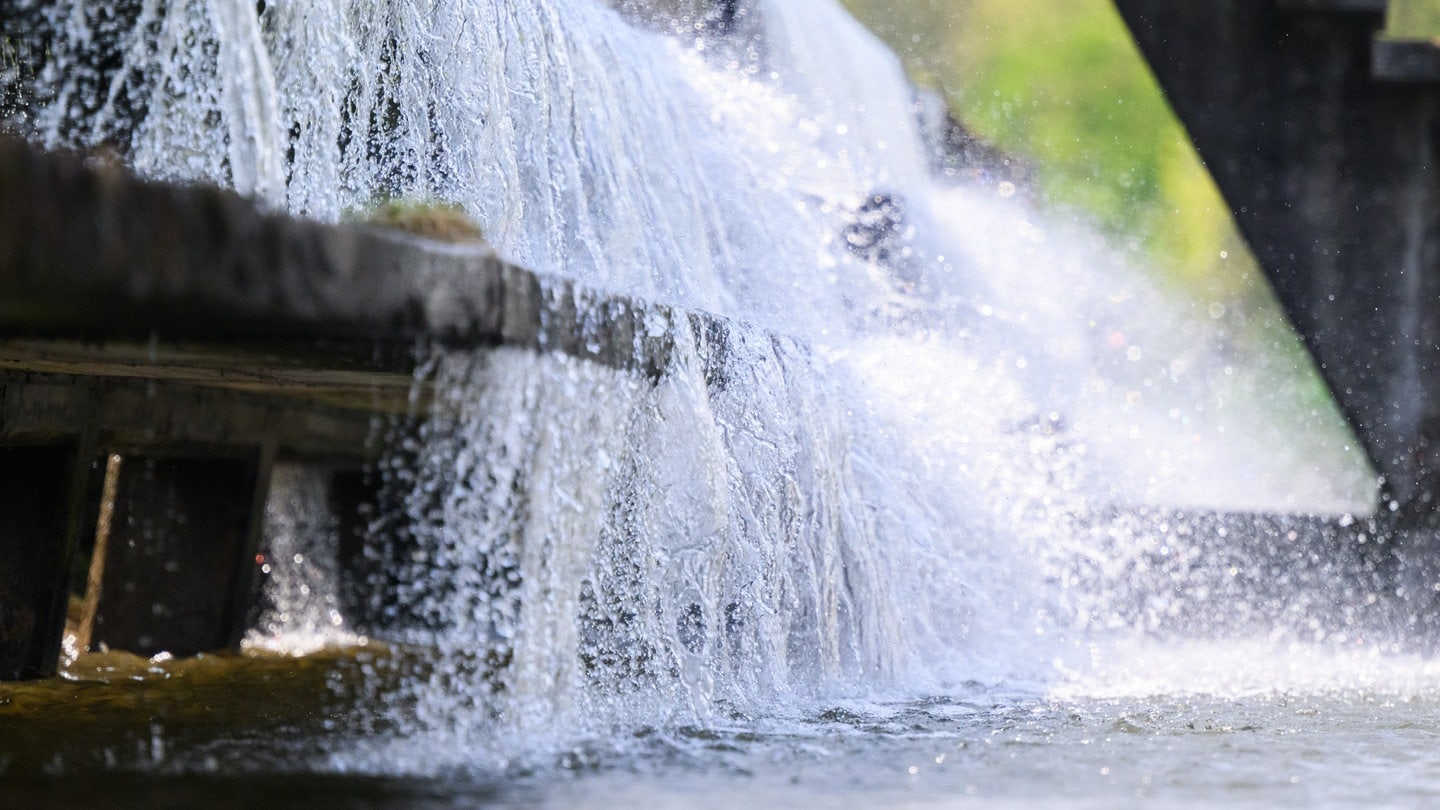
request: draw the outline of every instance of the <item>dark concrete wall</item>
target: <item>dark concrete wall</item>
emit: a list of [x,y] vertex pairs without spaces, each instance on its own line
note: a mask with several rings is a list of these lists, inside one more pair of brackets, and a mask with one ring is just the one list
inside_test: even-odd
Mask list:
[[0,656],[0,681],[50,675],[59,653],[67,605],[64,575],[69,569],[75,527],[71,525],[77,452],[73,445],[60,444],[48,446],[0,447]]
[[207,341],[233,346],[287,344],[291,352],[326,353],[350,363],[371,364],[377,346],[410,352],[420,340],[458,346],[514,345],[563,353],[657,377],[669,365],[672,331],[653,329],[653,323],[705,322],[713,318],[586,288],[565,279],[544,277],[505,262],[484,244],[447,245],[386,229],[314,223],[263,210],[253,202],[219,189],[142,182],[116,167],[94,167],[72,156],[41,153],[12,138],[0,138],[0,339]]
[[1274,0],[1114,0],[1230,206],[1238,224],[1378,470],[1385,476],[1384,498],[1395,500],[1404,519],[1425,522],[1436,512],[1440,483],[1440,294],[1440,170],[1434,163],[1440,146],[1440,87],[1379,82],[1371,77],[1371,42],[1382,20],[1383,3],[1281,2]]
[[[0,475],[13,491],[0,499],[0,568],[0,680],[53,674],[69,599],[80,596],[96,642],[132,651],[189,653],[235,646],[246,627],[263,554],[258,531],[275,458],[317,465],[335,473],[336,485],[364,483],[363,467],[429,412],[428,382],[414,376],[418,347],[436,344],[473,348],[501,345],[565,354],[655,379],[671,370],[677,342],[711,367],[721,366],[730,326],[721,319],[599,292],[507,264],[483,243],[448,245],[395,231],[299,221],[218,189],[146,183],[113,166],[93,166],[72,156],[45,154],[0,136]],[[338,519],[353,532],[375,518],[363,489],[336,500]],[[101,520],[102,484],[117,469],[112,518]],[[84,592],[74,591],[76,559],[91,555]]]

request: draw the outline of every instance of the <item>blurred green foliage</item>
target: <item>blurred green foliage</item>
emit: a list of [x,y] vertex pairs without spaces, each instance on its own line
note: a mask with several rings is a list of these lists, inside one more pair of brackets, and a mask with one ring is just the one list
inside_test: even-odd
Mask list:
[[[1092,224],[1119,246],[1129,249],[1154,281],[1201,309],[1219,304],[1225,315],[1217,336],[1250,360],[1261,376],[1254,385],[1291,392],[1296,414],[1326,414],[1334,436],[1346,436],[1327,389],[1288,323],[1213,182],[1110,0],[842,0],[851,12],[899,53],[914,81],[942,90],[958,118],[974,133],[1029,164],[1043,201]],[[1414,0],[1433,7],[1439,0]]]
[[943,88],[959,118],[976,134],[1033,164],[1035,179],[1044,198],[1089,219],[1120,244],[1134,248],[1163,281],[1174,282],[1200,298],[1247,306],[1268,297],[1225,205],[1109,0],[910,0],[902,6],[882,0],[844,0],[853,12],[901,54],[915,80]]
[[1440,0],[1391,0],[1388,6],[1385,32],[1387,36],[1398,38],[1429,39],[1440,37]]

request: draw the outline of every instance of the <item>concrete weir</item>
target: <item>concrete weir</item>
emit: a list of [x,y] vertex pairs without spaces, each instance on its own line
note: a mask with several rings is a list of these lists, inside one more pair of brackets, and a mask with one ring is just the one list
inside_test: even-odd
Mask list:
[[[278,461],[318,466],[334,480],[331,502],[350,512],[364,509],[363,468],[383,451],[386,438],[426,412],[426,381],[415,374],[417,350],[425,346],[484,347],[504,344],[558,352],[657,378],[670,364],[676,335],[685,335],[703,349],[726,331],[719,319],[603,294],[506,264],[483,244],[449,245],[377,228],[317,224],[259,210],[253,203],[220,189],[144,183],[113,167],[95,167],[74,156],[41,153],[14,139],[0,138],[0,444],[0,668],[0,680],[47,676],[55,672],[68,615],[81,643],[135,651],[182,654],[237,647],[255,600],[260,526],[272,468]],[[365,530],[358,515],[338,515],[341,524]]]
[[[696,357],[708,377],[723,378],[731,324],[720,318],[602,293],[505,263],[482,243],[446,244],[391,230],[300,221],[220,189],[143,182],[112,165],[42,151],[0,136],[0,680],[52,675],[68,622],[80,644],[175,655],[236,647],[257,601],[264,510],[276,464],[306,465],[328,479],[342,558],[366,530],[379,492],[365,470],[434,405],[420,359],[430,347],[513,347],[559,353],[659,380],[683,357]],[[1440,524],[1440,304],[1435,268],[1440,259],[1440,194],[1435,167],[1440,113],[1433,45],[1375,41],[1383,3],[1366,0],[1116,0],[1300,331],[1386,482],[1396,513],[1365,521],[1245,516],[1253,578],[1232,576],[1242,565],[1178,570],[1175,579],[1264,596],[1271,580],[1330,564],[1317,545],[1361,557],[1357,602],[1399,577],[1388,550],[1396,516],[1402,529]],[[1150,537],[1188,538],[1206,519],[1142,512],[1139,516],[1104,515]]]

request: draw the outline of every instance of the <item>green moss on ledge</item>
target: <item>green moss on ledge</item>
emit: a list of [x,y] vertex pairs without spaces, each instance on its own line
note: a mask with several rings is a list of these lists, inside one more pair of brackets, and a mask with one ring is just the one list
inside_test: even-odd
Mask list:
[[481,228],[470,218],[459,204],[445,202],[392,199],[380,203],[370,208],[351,213],[346,219],[360,223],[395,229],[426,238],[449,243],[482,243],[486,241]]

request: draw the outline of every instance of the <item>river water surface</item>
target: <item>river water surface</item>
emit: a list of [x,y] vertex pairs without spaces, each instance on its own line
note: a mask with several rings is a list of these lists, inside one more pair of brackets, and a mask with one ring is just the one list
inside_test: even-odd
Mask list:
[[[762,718],[737,714],[704,724],[633,728],[507,762],[483,740],[471,741],[486,762],[407,771],[374,766],[374,747],[393,734],[379,706],[336,687],[376,668],[376,652],[360,649],[298,662],[260,659],[153,665],[112,685],[71,683],[5,687],[0,693],[0,758],[7,770],[1,790],[9,806],[60,807],[302,806],[367,807],[696,807],[1199,806],[1430,807],[1440,795],[1440,667],[1420,659],[1384,653],[1292,650],[1226,644],[1164,650],[1165,663],[1143,654],[1096,682],[1045,689],[964,684],[930,697],[820,701],[776,709]],[[456,751],[436,751],[436,760],[456,761]],[[1174,691],[1179,676],[1198,691]]]

